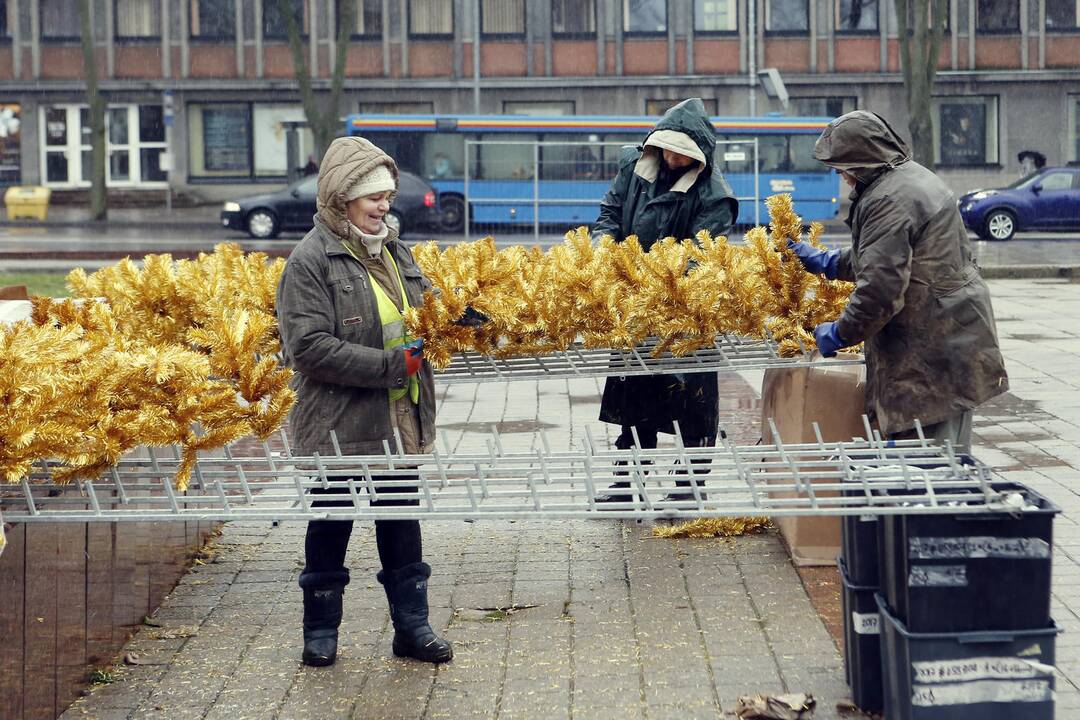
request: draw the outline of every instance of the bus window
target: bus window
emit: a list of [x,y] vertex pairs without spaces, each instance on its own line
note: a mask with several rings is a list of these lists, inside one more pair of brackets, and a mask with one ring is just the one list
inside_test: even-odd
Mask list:
[[536,134],[487,134],[481,136],[481,140],[488,144],[473,145],[470,165],[473,179],[498,180],[525,180],[533,178],[535,160],[534,158]]
[[732,137],[719,138],[714,154],[714,164],[724,173],[753,173],[754,147],[751,142],[741,142],[746,138]]
[[543,135],[544,142],[558,144],[544,144],[541,148],[541,180],[589,180],[602,179],[601,172],[602,167],[601,158],[602,148],[594,144],[598,141],[598,135],[556,134]]
[[[614,179],[619,170],[618,163],[622,152],[628,147],[636,148],[644,139],[644,133],[632,134],[612,134],[603,135],[602,139],[605,144],[603,148],[603,160],[599,175],[601,179],[610,180]],[[608,144],[610,143],[622,143],[620,144]]]
[[464,157],[466,136],[462,134],[438,132],[437,133],[420,135],[422,147],[422,170],[421,175],[431,180],[447,180],[451,179],[460,180],[464,175]]
[[759,172],[764,173],[787,172],[791,170],[788,156],[788,140],[786,136],[776,135],[760,135],[758,139],[759,165]]
[[813,157],[813,151],[818,135],[792,135],[789,139],[789,148],[790,168],[792,172],[826,172],[828,168]]
[[416,136],[412,134],[392,132],[365,132],[362,136],[387,153],[396,163],[400,169],[419,174],[423,165],[421,146],[416,141]]

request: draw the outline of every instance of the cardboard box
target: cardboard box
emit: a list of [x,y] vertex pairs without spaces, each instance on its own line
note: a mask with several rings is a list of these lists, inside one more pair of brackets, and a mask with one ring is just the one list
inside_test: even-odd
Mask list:
[[[852,364],[770,369],[764,373],[761,396],[762,416],[762,442],[766,445],[774,443],[769,421],[771,417],[783,443],[817,442],[811,423],[817,422],[824,442],[845,441],[866,435],[862,418],[865,411],[865,366]],[[793,561],[797,565],[834,565],[840,550],[840,517],[788,517],[774,518],[787,544]],[[862,356],[841,353],[838,357],[858,358]]]

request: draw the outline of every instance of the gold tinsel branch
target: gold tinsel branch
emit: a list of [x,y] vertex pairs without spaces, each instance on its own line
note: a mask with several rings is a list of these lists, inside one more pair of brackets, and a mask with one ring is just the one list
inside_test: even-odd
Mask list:
[[[564,350],[577,339],[590,348],[630,348],[651,336],[660,339],[655,352],[684,355],[711,344],[718,333],[775,339],[784,357],[814,347],[813,330],[817,324],[838,317],[853,286],[806,273],[787,243],[803,240],[803,221],[794,211],[790,195],[777,195],[767,199],[771,226],[749,230],[740,246],[702,232],[693,240],[662,239],[646,253],[633,235],[620,244],[607,237],[593,244],[585,227],[567,233],[564,242],[545,253],[536,248],[526,250],[517,246],[498,251],[492,239],[455,245],[443,251],[430,242],[413,251],[418,263],[437,289],[405,317],[412,333],[425,339],[425,354],[436,367],[445,367],[454,352],[471,351],[498,357],[535,355]],[[492,321],[480,328],[464,328],[453,324],[468,305],[486,314]],[[807,241],[820,247],[821,224],[814,223]]]
[[295,398],[288,384],[292,372],[280,366],[275,356],[280,346],[274,314],[274,299],[284,263],[259,253],[244,254],[237,245],[219,245],[213,254],[202,254],[195,260],[174,261],[167,255],[147,255],[141,268],[128,259],[89,275],[78,269],[67,277],[76,299],[58,302],[42,297],[33,298],[31,321],[0,330],[0,396],[5,410],[0,414],[0,479],[17,482],[39,458],[60,461],[57,480],[97,476],[138,445],[181,445],[183,459],[175,482],[184,489],[198,451],[219,447],[251,433],[264,438],[280,426]]

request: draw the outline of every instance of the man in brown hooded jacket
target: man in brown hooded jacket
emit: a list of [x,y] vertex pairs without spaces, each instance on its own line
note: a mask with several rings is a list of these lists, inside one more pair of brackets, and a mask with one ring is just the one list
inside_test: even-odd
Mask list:
[[846,308],[836,321],[821,324],[814,330],[820,351],[827,357],[844,347],[863,343],[867,370],[866,410],[890,438],[913,437],[916,419],[929,439],[950,440],[958,449],[969,450],[972,409],[1008,389],[1008,381],[998,344],[988,288],[979,273],[954,195],[933,172],[911,160],[910,148],[880,116],[866,111],[852,111],[832,121],[815,144],[814,158],[837,170],[853,188],[848,224],[852,233],[851,248],[823,252],[801,242],[791,247],[809,271],[856,283]]

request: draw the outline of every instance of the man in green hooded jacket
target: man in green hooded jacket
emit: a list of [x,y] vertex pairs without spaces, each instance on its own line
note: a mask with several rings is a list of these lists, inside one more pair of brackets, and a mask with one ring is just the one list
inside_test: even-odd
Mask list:
[[866,410],[886,436],[897,439],[914,437],[916,419],[921,423],[925,436],[969,451],[973,408],[1008,389],[1008,380],[999,348],[988,288],[980,274],[953,194],[936,174],[912,160],[908,146],[879,115],[855,110],[832,121],[815,144],[814,158],[837,170],[853,189],[847,222],[853,236],[850,248],[822,251],[800,242],[791,246],[808,271],[857,284],[838,320],[824,323],[814,330],[819,350],[828,358],[842,348],[863,342],[867,371]]
[[[708,230],[715,238],[729,233],[738,215],[738,202],[714,163],[715,131],[701,100],[693,97],[670,108],[651,130],[640,147],[625,149],[620,158],[618,174],[601,203],[601,212],[591,231],[594,240],[611,235],[618,243],[635,234],[643,250],[648,251],[656,241],[670,236],[680,240],[694,237],[700,230]],[[636,429],[640,448],[656,448],[658,432],[673,433],[677,421],[686,446],[703,447],[715,445],[719,416],[717,373],[697,373],[682,375],[657,375],[607,378],[600,411],[600,420],[621,426],[615,447],[626,450],[634,444],[632,428]],[[630,484],[621,482],[611,487],[616,491],[596,498],[600,501],[625,502],[633,499],[626,491]]]

